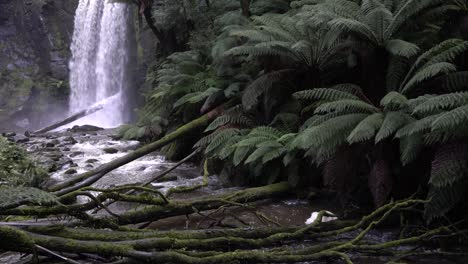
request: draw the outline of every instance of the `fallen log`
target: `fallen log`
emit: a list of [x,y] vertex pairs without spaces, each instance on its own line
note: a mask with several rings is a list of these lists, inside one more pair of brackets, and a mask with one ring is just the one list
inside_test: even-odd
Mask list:
[[84,187],[89,186],[100,179],[109,172],[155,151],[192,132],[207,126],[211,121],[222,113],[224,108],[232,104],[235,101],[230,101],[214,109],[208,113],[180,127],[173,132],[154,142],[144,146],[126,155],[116,159],[108,163],[102,165],[95,169],[77,176],[69,180],[51,187],[48,189],[56,194],[54,195],[62,196],[69,193]]
[[[190,201],[170,201],[166,203],[159,198],[154,200],[161,203],[157,205],[151,205],[127,212],[117,217],[112,216],[106,217],[96,217],[86,216],[84,220],[89,222],[90,225],[97,226],[111,227],[118,225],[137,224],[142,222],[155,221],[173,216],[186,215],[208,210],[216,209],[222,206],[244,204],[271,198],[277,198],[291,193],[291,188],[287,182],[279,183],[255,188],[251,188],[223,195],[205,197]],[[0,215],[6,216],[11,215],[25,216],[46,217],[53,215],[60,215],[83,216],[86,211],[92,210],[99,206],[96,201],[91,201],[85,204],[46,206],[24,207],[0,211]],[[119,198],[110,193],[103,193],[95,199],[102,201],[112,197]],[[147,203],[147,197],[135,197],[134,202],[138,202],[139,198],[142,205]],[[68,195],[79,195],[80,192],[75,192]]]
[[[322,223],[322,218],[327,212],[321,211],[317,219],[309,226],[295,229],[253,230],[219,230],[211,232],[210,230],[184,232],[180,231],[163,233],[155,231],[144,232],[131,231],[111,233],[106,230],[76,229],[33,227],[23,230],[14,227],[0,226],[0,249],[26,253],[32,253],[37,246],[44,247],[53,252],[83,254],[94,254],[105,257],[124,257],[123,263],[194,263],[206,264],[211,263],[293,263],[317,260],[328,260],[336,263],[338,258],[347,263],[353,263],[349,255],[364,254],[375,254],[379,251],[392,255],[398,255],[401,251],[401,246],[420,243],[432,239],[436,236],[455,237],[463,235],[465,230],[459,231],[455,226],[445,226],[413,233],[410,237],[399,238],[385,242],[366,239],[366,235],[400,209],[409,208],[420,205],[426,201],[414,200],[407,200],[389,204],[375,211],[358,222],[343,226],[339,225],[325,231],[321,229],[330,223]],[[350,234],[334,240],[327,239],[323,240],[316,239],[325,236],[330,237],[337,234]],[[294,245],[298,243],[302,243],[301,248]],[[313,239],[313,243],[308,243],[309,239]],[[252,250],[260,247],[262,250]]]
[[104,106],[100,104],[91,107],[87,109],[81,111],[70,116],[65,119],[55,123],[51,125],[41,129],[34,132],[36,134],[46,133],[55,129],[73,122],[99,111],[103,109],[105,107]]

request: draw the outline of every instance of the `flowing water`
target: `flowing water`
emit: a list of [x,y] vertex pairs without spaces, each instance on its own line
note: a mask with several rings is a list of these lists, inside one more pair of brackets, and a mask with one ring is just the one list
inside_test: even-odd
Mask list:
[[101,111],[77,121],[71,125],[89,124],[104,127],[115,127],[129,120],[126,113],[130,112],[127,108],[126,95],[130,88],[133,81],[132,77],[135,54],[135,38],[133,22],[133,10],[130,4],[118,2],[111,2],[104,0],[80,0],[76,13],[72,46],[71,45],[72,58],[70,62],[70,85],[71,89],[70,104],[70,115],[87,108],[96,103],[112,96],[118,97]]

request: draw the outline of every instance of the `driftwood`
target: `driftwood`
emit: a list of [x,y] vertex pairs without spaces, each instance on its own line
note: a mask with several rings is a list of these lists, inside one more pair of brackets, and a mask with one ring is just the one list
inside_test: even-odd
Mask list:
[[37,134],[46,133],[55,129],[73,122],[99,111],[103,109],[105,107],[102,105],[96,105],[81,111],[70,116],[65,119],[55,123],[54,124],[33,132]]

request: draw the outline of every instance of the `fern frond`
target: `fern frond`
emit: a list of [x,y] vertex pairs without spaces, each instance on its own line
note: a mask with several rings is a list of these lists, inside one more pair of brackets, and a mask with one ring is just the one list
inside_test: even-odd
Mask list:
[[397,112],[390,112],[385,114],[385,117],[382,125],[376,136],[375,141],[377,143],[385,139],[394,134],[401,128],[413,119],[410,116],[405,113],[400,111],[395,111]]
[[316,88],[314,89],[297,92],[293,94],[294,98],[298,99],[307,100],[316,100],[333,101],[337,100],[348,99],[358,100],[360,99],[356,96],[347,92],[342,91],[330,88]]
[[206,148],[205,153],[208,154],[215,151],[217,149],[224,146],[227,141],[232,137],[238,134],[240,129],[230,128],[229,129],[225,129],[216,134],[214,138],[212,139],[210,143]]
[[455,143],[450,143],[439,147],[435,153],[431,168],[431,177],[429,183],[436,187],[441,187],[450,186],[457,181],[461,179],[467,174],[468,170],[468,149],[465,144]]
[[435,220],[433,219],[444,216],[448,212],[460,203],[465,196],[466,198],[466,188],[468,187],[466,181],[460,181],[450,186],[440,187],[431,186],[429,191],[428,198],[429,202],[425,205],[425,209],[424,216],[429,221]]
[[430,98],[426,100],[415,108],[412,115],[422,115],[422,116],[434,113],[445,110],[449,110],[454,108],[459,107],[468,103],[468,92],[459,92],[455,93],[447,94]]
[[384,115],[381,113],[376,113],[367,117],[358,124],[350,134],[346,140],[351,144],[362,142],[372,139],[381,127],[384,120]]
[[22,205],[40,205],[44,206],[51,205],[56,205],[58,202],[58,198],[54,195],[36,188],[26,187],[10,187],[4,186],[0,188],[0,209],[5,210],[14,208],[18,207]]
[[454,64],[446,62],[438,62],[425,67],[416,73],[400,90],[402,94],[409,93],[416,86],[421,83],[434,77],[443,74],[447,74],[456,70],[456,66]]
[[400,141],[400,159],[403,165],[407,165],[414,161],[422,150],[424,146],[424,139],[422,135],[420,134],[415,134],[410,136],[401,138]]
[[315,113],[325,113],[336,112],[340,113],[347,112],[354,112],[371,113],[375,113],[380,111],[378,108],[368,103],[364,102],[360,100],[345,99],[343,100],[335,101],[333,102],[325,103],[318,107],[315,111]]
[[444,131],[448,132],[462,125],[467,123],[468,119],[468,105],[465,105],[443,114],[436,119],[434,121],[432,125],[432,130],[435,131]]
[[355,128],[355,126],[368,116],[368,114],[347,114],[330,119],[324,122],[320,125],[308,128],[301,132],[297,136],[292,143],[292,147],[302,149],[306,149],[323,146],[328,142],[335,139],[341,141],[345,141],[351,130]]
[[385,47],[387,51],[396,56],[400,56],[402,57],[409,58],[414,56],[418,54],[419,50],[418,46],[412,43],[403,40],[397,39],[392,39],[394,40],[390,40],[385,43]]
[[381,100],[380,105],[386,110],[392,111],[397,110],[399,110],[405,107],[408,101],[408,99],[403,95],[397,92],[393,91],[391,92],[390,92]]

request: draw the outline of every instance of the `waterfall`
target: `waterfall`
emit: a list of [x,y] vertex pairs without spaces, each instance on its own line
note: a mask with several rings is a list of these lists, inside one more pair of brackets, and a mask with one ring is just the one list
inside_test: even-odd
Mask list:
[[114,98],[111,104],[106,105],[103,110],[78,121],[73,124],[89,124],[104,127],[114,127],[126,122],[127,103],[125,99],[133,81],[132,70],[135,54],[135,38],[133,20],[133,10],[130,4],[115,2],[109,2],[105,0],[80,0],[75,17],[74,31],[71,49],[72,55],[70,63],[70,113],[75,113],[89,107],[95,103],[110,97]]

